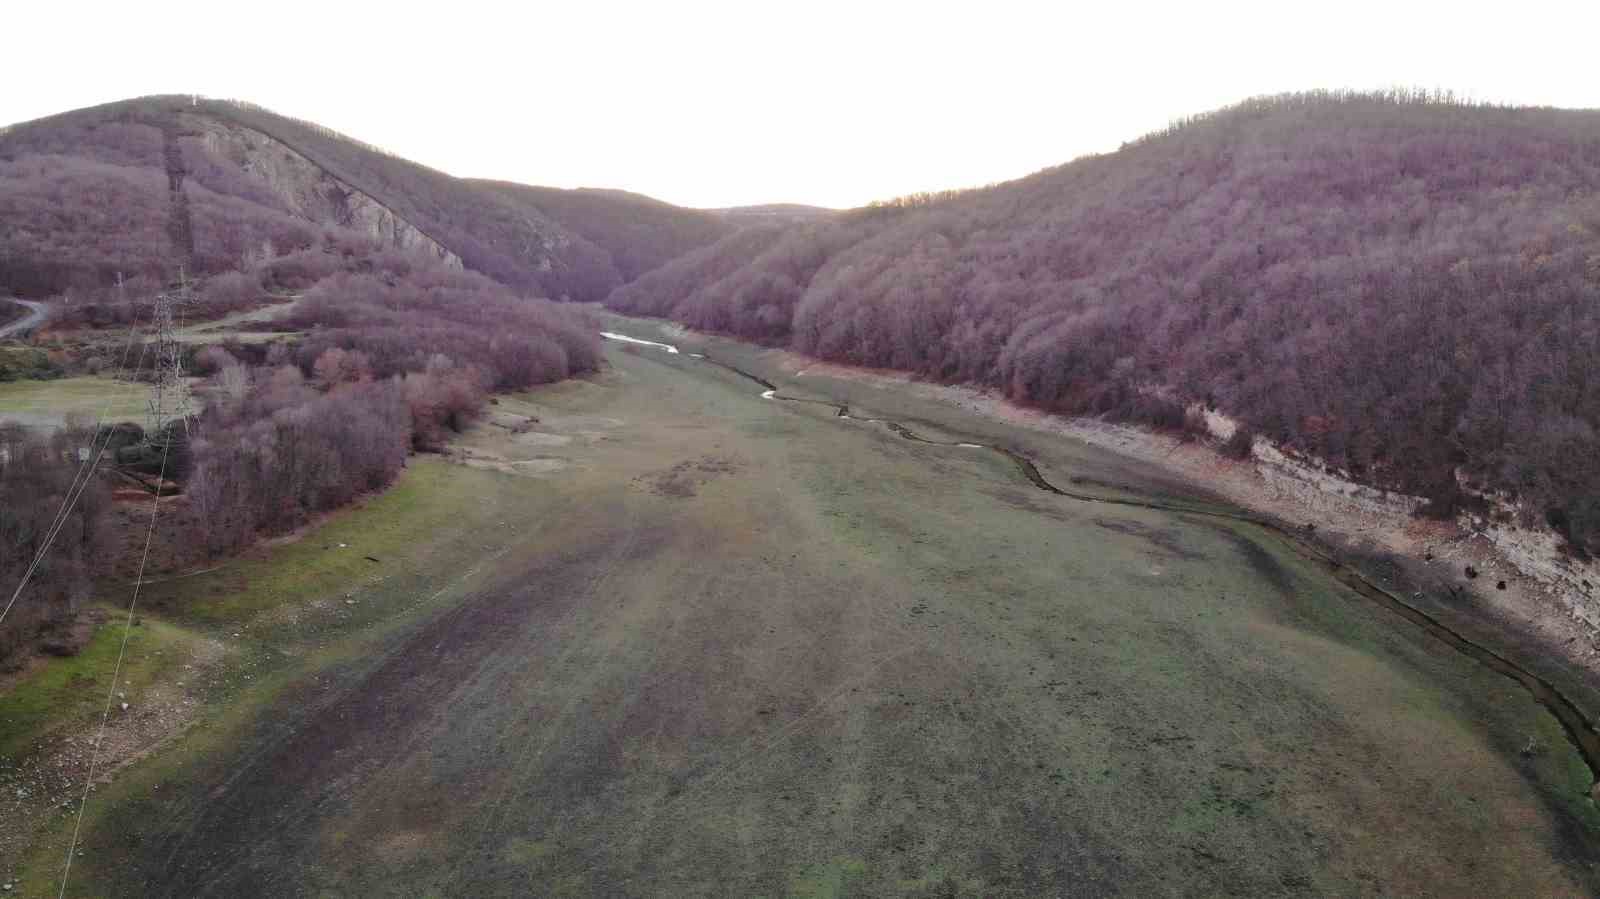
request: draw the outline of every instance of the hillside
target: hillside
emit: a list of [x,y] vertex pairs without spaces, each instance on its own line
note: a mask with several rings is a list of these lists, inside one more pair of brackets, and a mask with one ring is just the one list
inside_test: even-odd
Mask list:
[[[1480,494],[1501,485],[1587,553],[1600,478],[1594,469],[1600,155],[1587,114],[1464,107],[1411,96],[1314,96],[1249,102],[1098,156],[985,189],[910,196],[827,215],[721,217],[614,191],[564,191],[449,178],[309,125],[243,107],[138,100],[0,134],[0,288],[49,294],[22,340],[0,339],[0,892],[7,896],[465,895],[986,897],[1191,895],[1600,896],[1600,565],[1559,556],[1552,532],[1407,518],[1421,502],[1358,487],[1316,465],[1430,495],[1434,511],[1517,512]],[[576,88],[520,101],[543,132],[592,135],[582,116],[639,122]],[[619,69],[663,70],[597,28]],[[674,90],[643,99],[681,119],[702,94]],[[1513,550],[1560,570],[1560,597]],[[739,60],[701,52],[716,76]],[[935,105],[963,98],[929,81]]]
[[547,217],[606,251],[624,283],[684,253],[716,241],[733,230],[733,226],[711,213],[678,207],[641,195],[619,190],[585,188],[569,190],[484,180],[471,183],[513,205]]
[[672,289],[647,298],[644,280],[613,292],[611,305],[784,345],[824,359],[909,370],[930,379],[987,384],[1022,402],[1065,413],[1104,413],[1180,425],[1185,402],[1204,401],[1287,447],[1313,454],[1360,480],[1425,495],[1434,514],[1450,514],[1474,492],[1498,489],[1520,500],[1524,518],[1554,525],[1579,553],[1600,551],[1600,461],[1594,453],[1600,403],[1600,113],[1473,106],[1421,95],[1317,93],[1255,100],[1181,123],[1125,147],[987,189],[880,205],[790,230],[758,247],[731,238],[652,272],[648,282]]
[[[599,191],[579,202],[557,202],[559,191],[544,192],[541,205],[419,165],[318,126],[246,104],[179,97],[149,97],[84,109],[10,127],[0,137],[0,276],[0,289],[30,296],[104,287],[119,273],[163,278],[181,261],[200,274],[229,270],[307,249],[323,241],[325,231],[352,231],[389,248],[426,251],[452,265],[479,271],[521,292],[557,298],[597,299],[669,253],[717,238],[723,228],[706,215],[635,197]],[[634,249],[634,234],[617,240],[612,221],[629,219],[648,203],[653,241],[647,251]],[[584,235],[589,232],[607,243],[605,249]]]
[[803,204],[777,203],[715,209],[707,211],[733,223],[742,226],[765,224],[796,224],[826,220],[838,215],[840,210]]

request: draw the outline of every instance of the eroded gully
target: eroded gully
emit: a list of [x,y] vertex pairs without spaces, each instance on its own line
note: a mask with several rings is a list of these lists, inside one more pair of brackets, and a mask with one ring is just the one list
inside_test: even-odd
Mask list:
[[[1318,564],[1352,591],[1398,615],[1459,652],[1519,684],[1558,721],[1589,768],[1595,791],[1600,791],[1600,732],[1566,695],[1549,682],[1489,648],[1467,638],[1433,616],[1413,606],[1342,561],[1325,548],[1311,541],[1306,533],[1279,520],[1247,513],[1194,507],[1151,500],[1098,496],[1060,488],[1046,479],[1031,460],[1018,451],[994,443],[930,440],[895,420],[853,415],[848,405],[824,400],[782,396],[777,385],[759,376],[705,354],[691,353],[690,357],[724,369],[761,386],[763,398],[794,403],[818,405],[834,409],[835,417],[882,425],[904,439],[931,445],[992,451],[1008,459],[1036,489],[1080,502],[1139,508],[1247,523],[1265,530],[1303,558]],[[610,332],[601,332],[608,339],[658,348],[677,355],[678,347]]]

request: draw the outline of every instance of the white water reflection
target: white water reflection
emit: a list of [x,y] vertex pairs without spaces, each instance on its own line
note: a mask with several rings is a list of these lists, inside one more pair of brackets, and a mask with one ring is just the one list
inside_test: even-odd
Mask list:
[[760,396],[764,399],[773,399],[777,390],[769,389],[764,391]]
[[680,353],[678,348],[669,344],[636,338],[621,334],[601,331],[601,336],[605,338],[629,343],[663,348],[668,352],[674,354]]

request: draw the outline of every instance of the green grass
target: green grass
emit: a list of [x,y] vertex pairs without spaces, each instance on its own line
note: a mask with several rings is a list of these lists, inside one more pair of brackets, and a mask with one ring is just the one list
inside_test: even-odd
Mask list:
[[[495,465],[550,458],[562,465],[531,477],[422,460],[391,493],[253,561],[167,586],[165,613],[240,644],[235,676],[214,691],[208,717],[177,746],[129,770],[91,804],[78,895],[117,894],[147,883],[193,892],[202,872],[169,866],[168,857],[205,860],[205,887],[307,894],[945,895],[1387,893],[1548,894],[1591,890],[1597,820],[1558,726],[1513,685],[1348,591],[1255,529],[1155,511],[1087,505],[1036,491],[994,454],[915,444],[817,409],[762,401],[748,383],[685,357],[612,352],[613,372],[506,400],[462,448]],[[1162,489],[1138,468],[1083,447],[1038,447],[1061,472],[1093,471],[1127,490]],[[39,841],[26,882],[43,884],[63,845],[58,834]],[[999,439],[1025,439],[992,423],[950,421],[951,431],[992,428]],[[1532,735],[1550,749],[1529,759],[1518,752]]]
[[[496,527],[530,483],[425,457],[414,459],[393,488],[305,530],[296,540],[278,543],[251,557],[232,560],[219,570],[147,586],[141,597],[140,626],[131,629],[119,690],[137,705],[150,685],[189,678],[189,695],[203,702],[199,722],[183,739],[96,794],[86,813],[88,822],[99,821],[111,805],[208,758],[226,757],[277,698],[311,672],[358,668],[377,657],[385,643],[473,584],[471,569],[487,555],[484,534]],[[79,656],[51,660],[0,699],[0,755],[20,753],[66,725],[98,720],[124,628],[122,611],[107,605],[105,621]],[[38,836],[25,864],[29,885],[19,895],[43,894],[64,850],[66,833],[61,823]],[[220,640],[227,648],[225,657],[201,677],[177,669],[199,640]]]
[[49,380],[28,380],[0,382],[0,420],[14,420],[30,427],[57,428],[71,415],[83,416],[91,423],[103,414],[106,421],[143,420],[148,394],[148,386],[116,381],[106,378],[84,376]]
[[170,672],[188,652],[193,636],[180,628],[155,619],[141,618],[139,625],[128,629],[122,611],[107,607],[104,621],[96,628],[88,644],[76,656],[52,659],[17,681],[0,698],[0,757],[17,757],[29,749],[32,744],[68,724],[99,719],[125,630],[128,636],[126,657],[118,689],[136,700],[148,684]]
[[866,864],[858,858],[840,857],[808,869],[794,879],[787,894],[798,899],[839,899],[848,895],[849,886],[860,879],[866,872]]
[[281,541],[263,556],[235,559],[215,573],[153,585],[147,592],[148,601],[180,619],[211,626],[242,622],[256,613],[317,597],[341,599],[354,588],[365,588],[374,576],[414,569],[441,540],[480,520],[506,488],[501,478],[423,457],[414,459],[396,484],[352,509],[342,510],[294,540]]
[[57,377],[60,373],[52,364],[46,352],[38,348],[22,346],[7,346],[0,343],[0,382],[29,379],[48,379]]

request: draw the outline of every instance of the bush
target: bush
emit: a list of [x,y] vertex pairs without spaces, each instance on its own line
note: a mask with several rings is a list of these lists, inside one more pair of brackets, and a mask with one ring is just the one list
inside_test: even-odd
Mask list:
[[262,292],[258,278],[236,271],[216,275],[207,280],[200,294],[200,300],[210,312],[230,312],[251,307],[262,299]]
[[238,360],[226,349],[222,345],[212,344],[199,349],[194,356],[189,370],[194,374],[202,376],[215,374],[225,367],[237,364]]
[[479,367],[486,377],[485,387],[497,390],[519,389],[598,369],[601,356],[596,334],[568,308],[543,301],[519,299],[483,276],[419,262],[413,257],[408,271],[393,267],[370,274],[338,274],[316,285],[298,305],[292,323],[313,332],[295,350],[295,359],[307,374],[313,374],[318,360],[331,350],[361,353],[375,378],[427,371],[430,358],[439,355]]
[[211,375],[211,394],[192,446],[193,474],[187,486],[198,511],[196,545],[212,555],[232,550],[263,534],[280,533],[393,480],[410,450],[434,451],[481,416],[490,389],[512,389],[555,380],[599,366],[600,353],[594,333],[566,308],[518,299],[480,275],[446,269],[426,258],[381,252],[358,258],[349,266],[366,272],[341,271],[314,285],[295,310],[294,322],[313,332],[296,347],[210,346],[196,354],[195,369]]
[[51,360],[47,352],[34,347],[0,346],[0,382],[20,380],[49,380],[60,376],[62,372]]
[[[52,523],[79,471],[78,447],[94,445],[94,431],[73,424],[46,437],[32,434],[14,423],[0,422],[0,592],[0,602],[8,601],[42,547]],[[105,551],[104,511],[109,507],[109,491],[99,477],[89,481],[62,525],[52,545],[0,627],[0,665],[43,633],[71,622],[88,592],[91,563]]]
[[305,523],[312,515],[341,506],[360,494],[389,484],[402,468],[411,442],[411,420],[398,382],[343,384],[325,394],[306,389],[294,369],[281,370],[262,380],[233,412],[209,410],[201,425],[202,438],[193,443],[195,465],[187,485],[202,531],[197,537],[206,551],[216,554],[240,547],[259,535],[284,532]]
[[460,433],[481,414],[487,395],[481,384],[482,373],[474,369],[437,368],[426,373],[405,375],[404,392],[412,423],[412,445],[416,450],[435,451],[442,449],[448,433]]
[[1238,460],[1244,460],[1250,458],[1253,454],[1255,435],[1252,430],[1241,424],[1236,427],[1233,433],[1222,445],[1222,453],[1227,457]]

